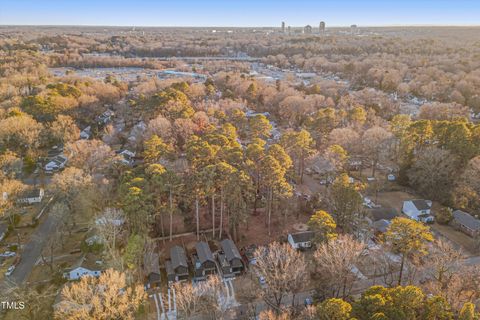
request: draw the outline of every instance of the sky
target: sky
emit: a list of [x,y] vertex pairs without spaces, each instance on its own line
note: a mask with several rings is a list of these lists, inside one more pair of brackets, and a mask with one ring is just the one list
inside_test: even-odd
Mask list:
[[286,25],[301,26],[308,24],[316,27],[320,21],[325,21],[327,26],[347,26],[354,24],[361,26],[422,25],[480,25],[480,0],[317,0],[168,0],[0,0],[0,25],[91,25],[114,26],[222,26],[241,27],[280,26],[281,21],[285,21]]

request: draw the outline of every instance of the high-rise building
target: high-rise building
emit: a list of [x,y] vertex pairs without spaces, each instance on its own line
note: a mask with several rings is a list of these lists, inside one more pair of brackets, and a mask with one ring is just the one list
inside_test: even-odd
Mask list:
[[281,26],[281,32],[284,33],[285,33],[286,29],[285,31],[285,22],[282,21]]
[[288,33],[289,36],[291,33],[291,26],[289,26],[287,27]]
[[319,34],[324,34],[325,32],[326,25],[324,21],[321,21],[319,25]]
[[307,34],[312,34],[312,27],[310,25],[306,25],[304,28],[304,33]]
[[359,33],[358,26],[356,24],[352,24],[350,28],[351,34],[357,34]]

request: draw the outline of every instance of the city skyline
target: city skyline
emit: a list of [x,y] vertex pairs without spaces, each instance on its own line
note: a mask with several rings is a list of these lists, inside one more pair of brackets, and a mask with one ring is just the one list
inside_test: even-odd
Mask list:
[[106,0],[102,1],[85,0],[80,3],[54,0],[35,1],[31,0],[4,0],[0,12],[0,25],[90,25],[113,26],[139,26],[152,27],[156,26],[175,27],[187,26],[196,27],[279,27],[283,20],[287,26],[302,27],[306,25],[318,26],[319,21],[325,21],[328,27],[348,26],[355,24],[362,26],[393,26],[444,25],[479,25],[480,3],[470,0],[449,1],[439,0],[402,1],[401,3],[375,0],[361,1],[346,0],[336,1],[329,0],[323,1],[300,0],[296,1],[226,1],[211,0],[207,1],[162,1],[140,0],[135,2]]

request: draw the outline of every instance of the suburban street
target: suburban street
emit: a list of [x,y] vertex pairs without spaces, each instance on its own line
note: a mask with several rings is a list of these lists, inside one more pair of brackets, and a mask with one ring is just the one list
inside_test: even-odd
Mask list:
[[47,240],[49,235],[54,231],[58,223],[58,219],[48,215],[45,219],[35,231],[29,243],[26,244],[21,253],[22,258],[11,275],[11,279],[18,284],[22,284],[28,276],[32,270],[36,262],[40,256],[44,246]]

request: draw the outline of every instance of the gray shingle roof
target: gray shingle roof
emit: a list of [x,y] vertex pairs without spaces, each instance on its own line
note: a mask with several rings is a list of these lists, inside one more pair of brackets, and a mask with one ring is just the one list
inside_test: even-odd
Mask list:
[[453,213],[453,217],[456,222],[469,228],[475,231],[480,230],[480,221],[469,214],[460,210],[455,210]]
[[40,197],[40,194],[42,189],[36,188],[32,189],[31,189],[23,193],[21,197],[19,198],[23,199],[30,198],[35,198]]
[[412,200],[413,203],[418,210],[426,210],[431,208],[431,206],[426,200],[422,200],[416,199],[418,200]]
[[373,224],[374,229],[377,231],[384,233],[388,230],[388,228],[391,223],[390,221],[383,219],[382,219],[375,221]]
[[369,210],[370,213],[373,221],[378,221],[383,219],[387,220],[391,220],[396,217],[398,216],[398,214],[395,208],[374,208]]
[[159,261],[159,254],[154,252],[150,252],[145,254],[144,259],[144,268],[147,274],[154,273],[160,274]]
[[202,264],[207,261],[214,261],[213,255],[210,249],[208,244],[205,242],[197,242],[196,245],[196,250],[199,260]]
[[171,264],[174,269],[175,269],[180,266],[182,266],[186,268],[188,268],[187,260],[185,252],[183,248],[179,246],[173,246],[170,251]]
[[312,231],[306,231],[302,232],[292,233],[291,236],[294,242],[297,243],[306,242],[311,241],[314,237],[314,232]]
[[241,259],[241,256],[236,246],[233,241],[229,239],[224,239],[226,240],[221,241],[221,245],[222,249],[224,252],[228,261],[232,261],[235,258]]

